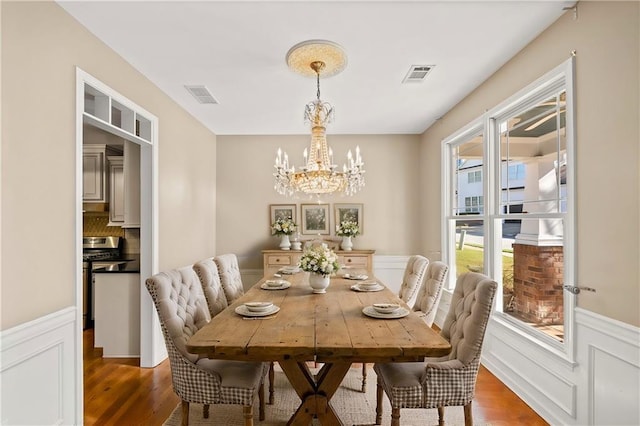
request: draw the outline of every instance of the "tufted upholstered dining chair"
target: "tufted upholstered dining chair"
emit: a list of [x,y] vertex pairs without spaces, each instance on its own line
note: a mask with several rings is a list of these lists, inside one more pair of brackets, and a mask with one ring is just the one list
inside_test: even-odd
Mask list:
[[174,391],[182,400],[182,426],[189,425],[189,403],[203,403],[203,418],[209,418],[209,404],[233,404],[242,405],[245,426],[253,426],[253,404],[257,393],[259,401],[259,419],[264,421],[264,389],[263,382],[268,370],[268,364],[262,363],[207,359],[186,352],[186,341],[211,319],[200,282],[192,266],[177,269],[159,273],[146,280],[146,286],[154,302],[160,321],[169,357]]
[[229,306],[228,302],[224,293],[219,276],[217,267],[212,257],[195,263],[193,267],[200,281],[210,314],[212,318]]
[[406,265],[398,297],[409,305],[410,309],[414,307],[418,294],[422,285],[425,273],[429,264],[429,260],[425,257],[420,255],[412,255],[409,259]]
[[413,308],[414,311],[420,311],[424,314],[423,319],[427,325],[431,327],[434,321],[439,303],[442,293],[442,289],[448,270],[448,266],[444,263],[440,261],[433,261],[428,265],[422,285],[417,296],[416,303]]
[[214,258],[214,261],[217,267],[222,287],[228,303],[229,305],[244,294],[244,290],[240,272],[239,269],[237,257],[235,254],[223,254]]
[[[398,296],[402,300],[411,308],[413,308],[422,285],[425,273],[429,264],[429,260],[427,258],[420,255],[414,255],[409,258],[404,273],[403,278]],[[366,388],[367,372],[366,362],[362,364],[362,383],[361,392],[365,392]]]
[[[212,257],[196,262],[193,266],[200,280],[210,313],[212,318],[229,306],[228,302],[223,289],[217,266]],[[271,361],[269,371],[269,404],[274,404],[274,365]]]
[[468,272],[458,277],[451,304],[440,334],[450,342],[452,349],[450,355],[439,358],[427,358],[426,362],[404,363],[378,363],[373,366],[378,378],[377,388],[376,424],[381,424],[382,414],[382,400],[384,392],[389,397],[392,409],[391,426],[400,426],[400,408],[438,408],[439,425],[444,425],[444,406],[464,406],[465,426],[472,426],[472,403],[480,360],[482,345],[497,286],[495,281],[480,273]]

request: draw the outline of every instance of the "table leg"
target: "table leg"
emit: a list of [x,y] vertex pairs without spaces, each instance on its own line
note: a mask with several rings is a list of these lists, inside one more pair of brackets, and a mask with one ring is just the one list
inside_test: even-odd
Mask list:
[[348,362],[326,363],[315,378],[305,363],[288,360],[279,362],[285,374],[301,400],[301,404],[289,421],[287,425],[308,425],[314,417],[318,418],[323,425],[344,425],[329,402],[335,393],[352,365]]

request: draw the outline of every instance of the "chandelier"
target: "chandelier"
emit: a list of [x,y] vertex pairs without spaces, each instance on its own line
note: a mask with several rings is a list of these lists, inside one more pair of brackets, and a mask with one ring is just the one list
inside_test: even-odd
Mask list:
[[364,185],[364,166],[358,145],[353,155],[350,149],[347,155],[347,161],[340,171],[333,161],[333,152],[326,141],[326,125],[332,121],[334,113],[333,107],[320,99],[320,74],[327,78],[342,71],[346,65],[346,56],[341,47],[334,43],[322,40],[310,40],[298,44],[291,48],[287,54],[287,63],[292,70],[307,76],[315,76],[317,84],[317,99],[306,105],[304,114],[305,122],[311,125],[311,138],[309,150],[305,148],[303,153],[304,165],[298,169],[290,165],[288,155],[279,148],[275,161],[275,190],[282,195],[292,196],[296,193],[315,195],[337,193],[352,195],[359,191]]

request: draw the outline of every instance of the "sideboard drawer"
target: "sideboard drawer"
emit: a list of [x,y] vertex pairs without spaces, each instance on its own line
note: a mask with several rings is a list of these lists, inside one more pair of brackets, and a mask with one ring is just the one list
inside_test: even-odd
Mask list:
[[368,268],[369,260],[369,256],[352,256],[346,255],[344,256],[339,256],[339,261],[342,265],[349,266],[359,267],[364,268]]
[[272,266],[276,266],[283,265],[285,266],[292,265],[292,259],[291,255],[268,255],[267,258],[267,265]]

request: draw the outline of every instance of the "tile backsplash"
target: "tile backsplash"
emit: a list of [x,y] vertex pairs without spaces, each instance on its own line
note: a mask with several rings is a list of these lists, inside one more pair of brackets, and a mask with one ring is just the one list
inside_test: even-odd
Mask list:
[[83,237],[92,236],[116,236],[125,237],[125,232],[120,226],[108,226],[109,218],[109,212],[85,212],[83,215]]
[[117,226],[108,226],[109,220],[109,212],[85,212],[83,215],[83,236],[117,236],[125,238],[122,250],[125,253],[135,254],[140,253],[140,232],[139,228],[124,228]]

